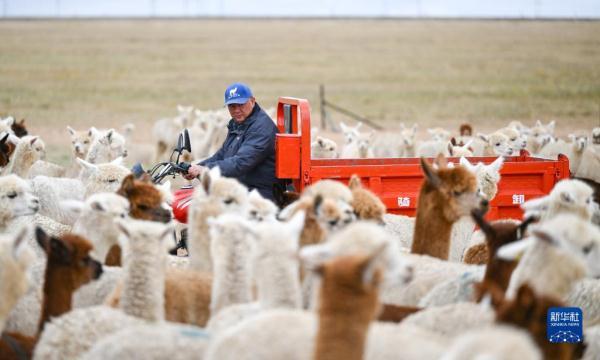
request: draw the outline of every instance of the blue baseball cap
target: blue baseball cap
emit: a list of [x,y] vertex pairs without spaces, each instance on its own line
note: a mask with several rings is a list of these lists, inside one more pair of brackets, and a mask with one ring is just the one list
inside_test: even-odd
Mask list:
[[235,83],[227,87],[224,94],[225,105],[236,104],[245,104],[253,95],[251,90],[246,84],[240,83]]

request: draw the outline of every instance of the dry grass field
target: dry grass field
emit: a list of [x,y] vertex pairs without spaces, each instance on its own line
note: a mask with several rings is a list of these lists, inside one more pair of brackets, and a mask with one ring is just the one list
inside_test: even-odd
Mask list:
[[537,118],[558,120],[559,130],[588,129],[600,122],[600,22],[460,21],[340,20],[199,20],[0,21],[0,115],[10,114],[27,119],[33,132],[43,135],[49,146],[49,160],[63,162],[66,158],[67,124],[77,128],[118,126],[126,121],[135,123],[139,131],[134,137],[139,140],[148,138],[152,122],[161,117],[175,115],[175,104],[193,104],[200,108],[221,107],[223,89],[230,82],[241,80],[250,83],[262,105],[273,106],[278,96],[285,95],[309,98],[317,115],[318,83],[325,83],[330,100],[382,123],[419,122],[422,129],[432,124],[455,128],[466,119],[482,129],[496,128],[511,118],[531,122]]

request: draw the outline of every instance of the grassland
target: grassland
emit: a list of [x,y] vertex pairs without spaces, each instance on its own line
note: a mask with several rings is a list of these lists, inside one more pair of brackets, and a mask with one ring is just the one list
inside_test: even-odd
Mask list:
[[382,123],[419,122],[422,126],[441,125],[453,128],[466,119],[485,129],[496,127],[510,119],[556,119],[565,129],[588,128],[600,124],[600,22],[460,21],[340,20],[199,20],[0,21],[0,114],[12,114],[27,118],[34,132],[42,134],[53,151],[62,153],[67,143],[65,125],[82,128],[92,125],[107,127],[133,121],[139,130],[136,139],[147,138],[153,120],[174,114],[176,104],[193,104],[201,108],[215,108],[221,106],[223,89],[230,82],[241,80],[251,84],[260,102],[268,107],[274,104],[278,96],[286,95],[309,98],[317,112],[318,83],[325,84],[330,100]]

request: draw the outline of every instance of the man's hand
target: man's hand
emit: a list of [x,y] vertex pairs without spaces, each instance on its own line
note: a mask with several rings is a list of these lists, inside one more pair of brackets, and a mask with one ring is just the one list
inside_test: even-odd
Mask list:
[[193,180],[193,179],[198,177],[201,175],[205,168],[204,166],[194,164],[193,163],[188,170],[187,174],[183,175],[184,178],[188,180]]

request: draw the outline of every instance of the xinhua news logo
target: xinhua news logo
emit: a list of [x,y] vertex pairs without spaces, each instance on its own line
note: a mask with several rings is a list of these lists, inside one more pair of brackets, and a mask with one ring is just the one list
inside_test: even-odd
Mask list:
[[583,314],[581,309],[577,307],[553,307],[548,310],[547,317],[547,338],[550,343],[578,343],[583,341]]

